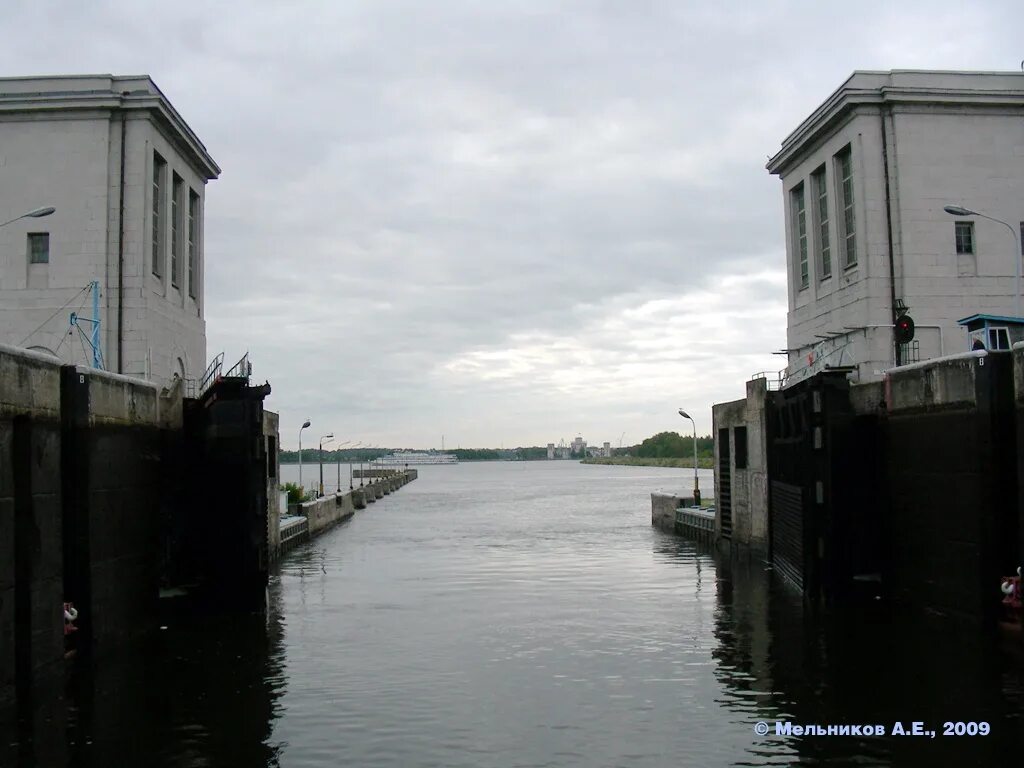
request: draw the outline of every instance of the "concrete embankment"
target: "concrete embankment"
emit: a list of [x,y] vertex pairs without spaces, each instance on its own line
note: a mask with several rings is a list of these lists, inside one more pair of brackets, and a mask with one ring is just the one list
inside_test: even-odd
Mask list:
[[398,489],[418,477],[417,469],[404,470],[389,470],[372,482],[346,492],[331,494],[309,502],[288,505],[288,513],[279,519],[278,526],[280,532],[277,556],[282,555],[296,546],[317,536],[337,524],[352,517],[357,510],[365,509],[367,505]]
[[663,531],[682,534],[692,538],[713,541],[715,533],[715,512],[713,508],[699,508],[693,506],[693,498],[661,493],[651,493],[652,513],[652,525]]

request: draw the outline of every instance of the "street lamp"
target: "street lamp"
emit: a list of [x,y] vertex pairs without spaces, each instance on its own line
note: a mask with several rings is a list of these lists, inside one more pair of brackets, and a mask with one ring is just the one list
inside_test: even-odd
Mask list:
[[1021,255],[1017,232],[1012,225],[1007,222],[979,212],[971,210],[961,206],[947,205],[942,209],[951,215],[963,217],[970,216],[977,216],[1006,226],[1010,231],[1013,238],[1015,247],[1013,257],[1015,268],[1014,314],[1016,318],[1021,318],[1020,298],[1021,294]]
[[[340,455],[338,455],[337,460],[337,480],[336,493],[340,494],[341,487],[340,482],[341,482],[340,467]],[[350,445],[352,441],[346,441],[335,446],[337,451],[344,447]]]
[[307,419],[300,429],[299,432],[299,485],[303,495],[305,494],[302,477],[302,446],[301,439],[302,431],[310,426],[310,420]]
[[[353,481],[352,466],[352,457],[350,452],[349,460],[350,482],[350,491],[354,489]],[[353,449],[358,448],[363,444],[359,442],[352,446]],[[340,479],[339,482],[340,485]]]
[[328,433],[327,435],[321,436],[319,448],[319,461],[320,475],[319,492],[318,497],[322,497],[324,494],[323,487],[324,489],[323,480],[323,445],[325,441],[329,442],[334,439],[333,433]]
[[[365,471],[363,467],[364,460],[361,454],[360,465],[360,470],[361,474],[360,479],[360,487],[364,486],[364,478],[366,474],[372,467],[372,459],[367,457],[365,461],[367,468]],[[364,446],[365,449],[369,451],[377,450],[377,446]]]
[[55,208],[52,206],[48,206],[35,209],[26,213],[22,214],[0,224],[1,227],[24,218],[39,218],[49,216],[55,212]]
[[697,471],[697,440],[695,422],[681,407],[678,412],[682,417],[690,420],[693,426],[694,465],[694,505],[700,507],[701,499],[699,488],[699,481]]

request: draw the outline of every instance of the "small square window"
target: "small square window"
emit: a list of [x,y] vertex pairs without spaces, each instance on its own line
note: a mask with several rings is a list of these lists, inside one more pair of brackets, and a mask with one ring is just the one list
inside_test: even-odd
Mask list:
[[29,262],[32,264],[49,264],[49,233],[28,233],[28,246]]
[[958,221],[954,223],[955,229],[955,245],[957,254],[964,254],[971,255],[975,253],[974,244],[974,223]]

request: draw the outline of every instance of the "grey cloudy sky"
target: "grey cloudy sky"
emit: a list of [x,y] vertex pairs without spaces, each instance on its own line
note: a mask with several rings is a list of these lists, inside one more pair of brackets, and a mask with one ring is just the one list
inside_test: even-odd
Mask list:
[[150,74],[223,167],[222,177],[208,186],[206,221],[207,349],[236,358],[249,349],[256,377],[273,385],[269,407],[280,412],[284,447],[292,447],[303,418],[314,420],[313,438],[327,431],[368,444],[427,447],[481,447],[543,444],[582,435],[591,443],[630,444],[663,429],[688,430],[675,409],[690,408],[700,431],[710,432],[712,403],[739,398],[751,373],[782,367],[786,308],[781,190],[763,165],[787,134],[856,68],[1018,69],[1023,55],[1020,2],[864,2],[852,7],[827,2],[727,3],[618,0],[567,2],[436,0],[317,2],[30,2],[4,3],[3,72],[10,75],[77,73]]

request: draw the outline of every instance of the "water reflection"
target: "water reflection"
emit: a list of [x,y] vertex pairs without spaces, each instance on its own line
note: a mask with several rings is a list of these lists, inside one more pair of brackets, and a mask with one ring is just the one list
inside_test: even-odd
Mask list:
[[[607,766],[855,765],[860,766],[1017,765],[1022,744],[1020,671],[999,654],[992,640],[938,621],[904,616],[879,604],[838,612],[807,606],[756,560],[729,557],[711,547],[651,529],[648,493],[656,477],[622,468],[525,462],[440,468],[287,556],[270,582],[268,615],[174,622],[145,648],[71,680],[66,698],[35,714],[21,734],[0,729],[0,765],[326,766]],[[755,721],[890,726],[895,721],[989,720],[993,736],[969,739],[759,737],[752,732]]]
[[116,765],[177,766],[277,766],[281,746],[271,740],[272,724],[285,684],[283,661],[284,622],[272,599],[268,614],[196,619],[173,625],[126,653],[89,668],[69,667],[63,693],[38,697],[47,703],[25,714],[20,723],[1,733],[6,751],[0,751],[1,765],[105,768]]
[[[1013,661],[1001,655],[993,637],[938,617],[910,616],[889,605],[871,602],[838,610],[809,605],[759,561],[716,554],[718,609],[715,620],[717,676],[723,685],[723,704],[752,723],[763,719],[773,727],[768,737],[751,739],[751,764],[776,764],[881,766],[982,765],[1018,765],[1023,744],[1020,672]],[[795,724],[881,724],[889,734],[897,720],[909,729],[912,720],[941,732],[935,739],[912,737],[775,737],[774,722],[787,720]],[[941,737],[942,724],[947,721],[986,721],[993,728],[990,737]]]

